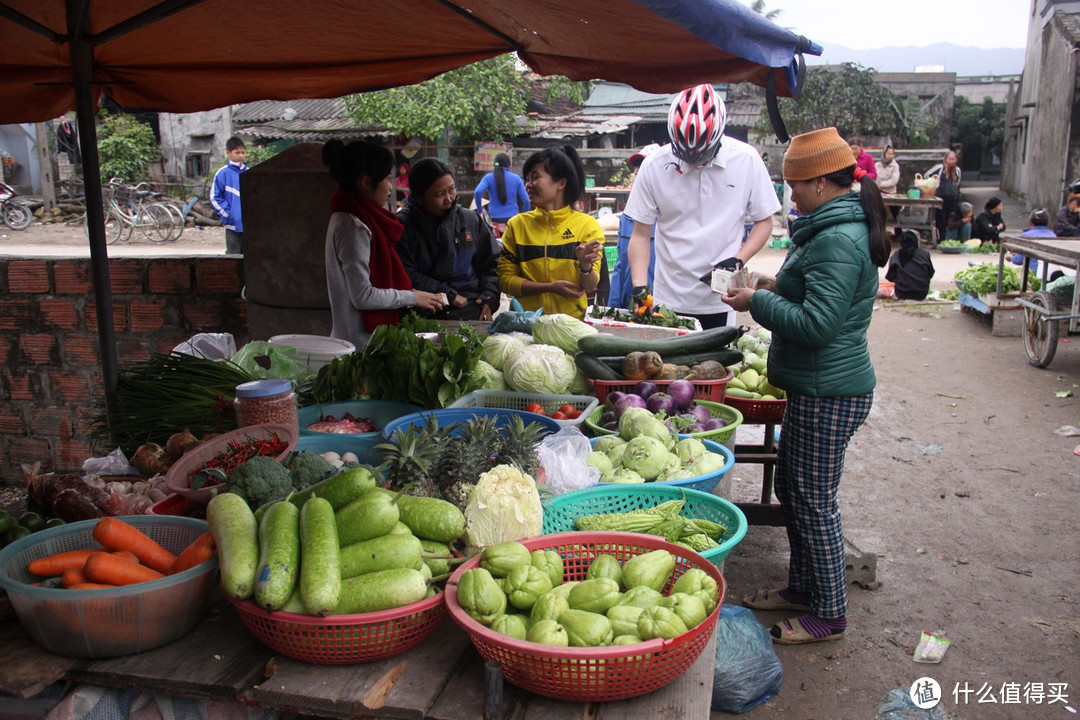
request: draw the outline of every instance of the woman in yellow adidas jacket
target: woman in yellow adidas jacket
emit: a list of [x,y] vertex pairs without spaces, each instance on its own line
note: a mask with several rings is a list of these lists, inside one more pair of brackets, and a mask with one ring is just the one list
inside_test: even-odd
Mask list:
[[546,149],[530,156],[523,168],[526,188],[533,210],[512,217],[502,238],[503,246],[498,265],[500,291],[517,298],[526,310],[544,309],[544,313],[564,313],[583,320],[587,306],[586,295],[597,287],[604,239],[603,232],[596,219],[571,207],[582,197],[584,173],[580,159],[571,145]]

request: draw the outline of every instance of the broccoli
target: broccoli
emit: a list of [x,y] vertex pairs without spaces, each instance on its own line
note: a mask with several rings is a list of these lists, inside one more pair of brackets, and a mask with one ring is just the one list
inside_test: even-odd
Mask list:
[[289,465],[294,490],[300,491],[335,474],[337,470],[325,459],[318,453],[302,452],[295,454]]
[[286,497],[293,489],[292,478],[288,470],[272,457],[260,456],[246,461],[234,470],[229,477],[229,491],[241,497],[254,509],[269,501]]

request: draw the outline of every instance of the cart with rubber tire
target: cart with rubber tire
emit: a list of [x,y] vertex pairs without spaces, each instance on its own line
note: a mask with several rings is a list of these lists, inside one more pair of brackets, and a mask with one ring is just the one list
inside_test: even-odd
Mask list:
[[1039,267],[1042,283],[1040,291],[1027,294],[1028,274],[1024,272],[1020,296],[1016,301],[1024,310],[1024,316],[1022,332],[1025,351],[1031,365],[1041,368],[1047,367],[1054,358],[1064,322],[1065,334],[1080,331],[1080,285],[1074,286],[1070,307],[1062,307],[1064,302],[1045,290],[1052,266],[1057,266],[1067,272],[1080,275],[1080,238],[1028,238],[1009,234],[1003,235],[999,255],[998,296],[1001,297],[1002,274],[1006,256],[1015,253],[1022,255],[1024,268],[1030,259],[1041,260]]

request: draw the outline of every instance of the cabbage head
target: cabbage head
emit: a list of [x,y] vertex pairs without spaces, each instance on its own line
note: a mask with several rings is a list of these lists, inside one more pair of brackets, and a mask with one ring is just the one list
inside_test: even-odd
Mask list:
[[542,532],[543,511],[537,488],[532,477],[509,465],[499,465],[480,475],[464,513],[466,520],[465,532],[467,544],[476,547],[484,547],[514,540],[522,540],[539,536]]
[[[655,479],[668,465],[671,455],[661,441],[655,438],[647,436],[638,436],[628,442],[622,458],[622,466],[639,474],[647,481]],[[674,467],[678,467],[677,460]]]
[[503,373],[490,364],[482,360],[478,360],[472,376],[478,380],[480,389],[495,390],[506,390],[507,388]]
[[583,321],[566,314],[542,315],[535,321],[532,331],[535,342],[555,346],[569,353],[576,353],[578,349],[578,341],[581,337],[597,334],[597,330]]
[[506,365],[516,352],[528,345],[519,334],[500,334],[492,335],[484,339],[481,359],[497,370],[504,371]]
[[544,344],[534,344],[519,350],[511,359],[504,369],[504,375],[507,385],[515,391],[548,394],[565,394],[575,377],[577,370],[575,363],[566,353],[556,347]]

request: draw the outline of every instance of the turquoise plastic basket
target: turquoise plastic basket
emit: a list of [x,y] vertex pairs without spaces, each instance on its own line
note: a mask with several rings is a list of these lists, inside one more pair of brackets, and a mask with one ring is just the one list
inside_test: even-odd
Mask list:
[[683,517],[708,520],[719,524],[727,528],[718,545],[700,554],[715,565],[720,565],[744,537],[748,528],[748,522],[742,511],[729,501],[706,492],[654,483],[629,485],[602,485],[557,496],[544,503],[543,534],[549,534],[576,530],[575,522],[578,517],[591,514],[618,513],[653,507],[672,499],[683,499],[685,503],[681,513]]
[[[678,480],[666,481],[653,481],[645,483],[635,483],[626,485],[633,488],[664,486],[696,490],[706,493],[710,492],[719,484],[726,472],[730,470],[735,463],[733,452],[726,447],[712,440],[704,439],[703,443],[708,451],[723,455],[726,461],[723,466],[715,472],[695,477]],[[605,487],[619,485],[619,483],[602,483]],[[594,447],[598,438],[594,438],[589,441]]]
[[561,429],[560,422],[545,416],[520,410],[493,408],[475,407],[473,408],[447,408],[436,410],[430,410],[403,416],[387,424],[382,431],[383,438],[389,439],[395,430],[412,425],[419,429],[432,419],[436,420],[441,428],[457,423],[466,422],[474,417],[494,417],[500,429],[509,425],[515,416],[520,417],[525,424],[536,423],[545,430],[544,434],[553,434]]

